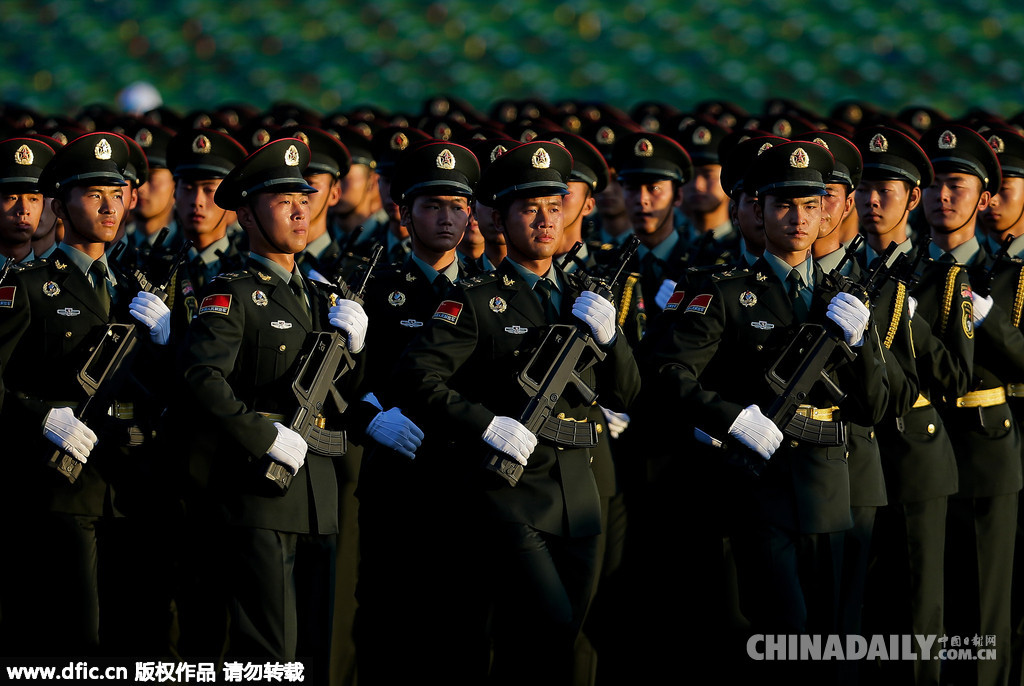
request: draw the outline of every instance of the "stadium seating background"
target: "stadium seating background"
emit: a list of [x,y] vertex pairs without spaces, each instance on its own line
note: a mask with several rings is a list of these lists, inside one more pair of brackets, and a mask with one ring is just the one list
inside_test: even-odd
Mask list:
[[862,99],[893,111],[905,105],[929,105],[955,116],[974,105],[1008,117],[1023,109],[1024,11],[1010,2],[970,0],[950,4],[910,0],[837,0],[810,4],[801,0],[569,1],[558,4],[533,0],[495,4],[461,0],[435,3],[395,0],[354,3],[325,0],[250,0],[244,3],[179,0],[136,2],[129,0],[5,0],[2,97],[48,113],[69,112],[91,102],[113,103],[118,90],[137,79],[155,83],[168,106],[185,111],[240,100],[260,107],[285,99],[324,112],[372,103],[392,112],[417,112],[427,96],[448,92],[483,110],[500,97],[603,100],[625,109],[645,99],[666,102],[683,109],[710,97],[730,100],[755,113],[769,96],[787,97],[820,112],[843,99]]

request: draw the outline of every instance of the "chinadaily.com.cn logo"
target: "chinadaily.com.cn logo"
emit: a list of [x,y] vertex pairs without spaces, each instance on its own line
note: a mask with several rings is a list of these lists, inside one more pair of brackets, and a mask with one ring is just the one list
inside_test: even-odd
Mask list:
[[746,641],[747,656],[756,661],[785,661],[800,660],[823,661],[878,660],[886,661],[907,660],[928,660],[975,661],[996,659],[995,636],[877,635],[872,636],[824,634],[754,634]]

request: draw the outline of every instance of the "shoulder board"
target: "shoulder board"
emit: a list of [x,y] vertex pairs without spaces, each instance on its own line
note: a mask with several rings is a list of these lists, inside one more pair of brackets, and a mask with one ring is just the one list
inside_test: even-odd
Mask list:
[[711,271],[711,278],[716,281],[724,280],[748,276],[751,274],[749,269],[744,268],[742,269],[714,270]]
[[254,276],[251,272],[243,270],[244,271],[237,271],[218,274],[214,279],[221,281],[233,281],[245,278],[251,278]]
[[459,281],[459,284],[465,288],[472,288],[495,281],[497,277],[494,273],[486,273],[488,274],[483,274]]

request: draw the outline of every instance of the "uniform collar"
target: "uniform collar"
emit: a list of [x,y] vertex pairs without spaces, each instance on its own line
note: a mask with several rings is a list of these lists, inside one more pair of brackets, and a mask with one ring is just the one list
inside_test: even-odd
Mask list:
[[642,261],[648,253],[653,253],[656,258],[661,261],[667,261],[671,255],[674,249],[679,242],[681,237],[679,231],[673,230],[663,241],[653,248],[648,248],[642,244],[638,246],[637,253],[637,257]]
[[457,259],[453,260],[448,266],[439,271],[429,265],[413,253],[410,253],[411,261],[417,265],[427,279],[429,283],[433,283],[439,274],[445,275],[451,283],[455,283],[459,277],[459,265]]
[[542,277],[523,267],[506,256],[505,261],[521,276],[531,290],[533,289],[539,281],[543,278],[551,282],[557,291],[561,293],[563,289],[561,280],[558,276],[558,271],[553,261],[547,273]]
[[117,282],[114,274],[109,268],[106,253],[103,253],[96,261],[89,257],[86,253],[71,246],[63,245],[60,250],[66,255],[67,259],[79,269],[87,277],[94,262],[100,262],[107,270],[107,279],[115,286]]
[[230,240],[225,236],[222,237],[199,252],[193,247],[189,249],[189,255],[190,259],[200,258],[205,265],[213,264],[219,260],[218,251],[225,255],[230,248]]
[[322,235],[307,244],[304,252],[316,258],[320,257],[330,245],[332,239],[329,233],[325,231]]
[[777,276],[781,283],[786,284],[790,272],[795,269],[799,273],[805,288],[813,288],[814,284],[813,259],[807,259],[799,265],[793,267],[778,257],[766,250],[763,255],[763,257],[775,275]]
[[[949,252],[958,264],[969,264],[977,254],[980,249],[980,245],[975,235]],[[929,246],[929,255],[934,261],[939,259],[946,253],[933,242]]]
[[289,283],[292,277],[293,272],[290,272],[280,265],[266,257],[255,253],[250,253],[249,259],[264,267],[275,275],[285,283]]
[[[890,258],[888,266],[892,266],[899,255],[908,253],[913,249],[913,244],[910,239],[906,239],[901,243],[897,244],[897,247]],[[865,264],[870,265],[880,256],[870,245],[865,245]]]

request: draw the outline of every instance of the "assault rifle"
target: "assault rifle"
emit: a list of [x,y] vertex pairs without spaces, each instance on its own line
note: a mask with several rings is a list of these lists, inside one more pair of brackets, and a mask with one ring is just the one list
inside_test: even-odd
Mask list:
[[[339,414],[347,410],[348,404],[337,389],[336,382],[355,368],[355,362],[347,346],[346,336],[337,329],[326,332],[310,332],[301,352],[298,370],[291,387],[298,404],[289,426],[305,440],[310,449],[319,454],[334,457],[342,456],[348,450],[345,431],[327,429],[323,412],[329,397]],[[362,304],[367,285],[383,252],[383,248],[379,243],[374,246],[368,267],[364,272],[359,288],[354,291],[341,278],[335,286],[336,292],[329,295],[330,305],[335,305],[340,297]],[[271,459],[263,474],[283,492],[289,488],[293,475],[287,467]]]
[[[540,345],[518,376],[518,382],[530,398],[519,418],[520,423],[537,436],[561,445],[580,447],[594,447],[597,443],[597,429],[595,424],[554,415],[554,408],[568,387],[575,388],[584,403],[589,405],[596,401],[597,394],[582,378],[583,373],[605,359],[607,354],[596,342],[584,325],[556,324],[551,327]],[[620,253],[618,269],[610,283],[594,277],[580,269],[571,276],[586,290],[592,290],[609,299],[618,280],[636,249],[638,241],[634,235]],[[513,487],[517,484],[523,473],[523,466],[500,451],[493,451],[487,455],[484,464],[485,469],[497,473]],[[575,256],[583,243],[576,243],[565,264]]]
[[[108,324],[98,343],[90,348],[90,355],[76,376],[83,398],[75,413],[76,418],[88,425],[106,416],[119,391],[130,374],[132,363],[137,352],[139,325],[133,324],[114,323]],[[137,291],[144,291],[155,294],[165,303],[168,298],[167,288],[176,270],[186,256],[191,243],[186,241],[172,263],[165,282],[161,286],[154,285],[143,271],[137,268],[129,275],[121,275],[133,282]],[[80,475],[84,464],[59,448],[50,457],[47,464],[73,484]]]
[[991,293],[992,283],[995,274],[995,270],[1001,260],[1007,257],[1010,246],[1014,239],[1013,235],[1007,235],[1000,247],[993,257],[991,263],[977,273],[970,276],[972,290],[982,296],[988,297]]
[[[847,343],[836,325],[828,321],[824,324],[812,322],[803,323],[781,355],[765,374],[766,381],[776,397],[764,414],[789,437],[803,442],[827,446],[842,446],[846,440],[845,426],[841,421],[821,420],[801,414],[799,406],[806,403],[815,387],[822,386],[835,406],[847,396],[831,379],[829,372],[841,364],[855,360],[856,354]],[[894,242],[886,249],[876,267],[859,283],[841,275],[841,269],[858,248],[852,242],[844,258],[823,280],[825,287],[853,294],[869,305],[891,274],[891,267],[887,264],[897,246]],[[729,462],[754,477],[759,477],[768,462],[748,451],[730,451]]]

